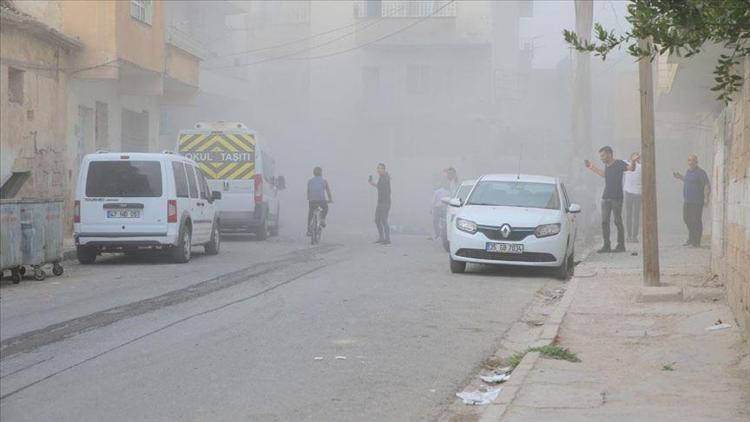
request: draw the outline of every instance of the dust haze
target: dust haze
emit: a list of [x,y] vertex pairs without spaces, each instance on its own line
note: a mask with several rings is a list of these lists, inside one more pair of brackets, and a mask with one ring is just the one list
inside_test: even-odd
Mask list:
[[[560,176],[568,186],[573,201],[582,205],[587,237],[598,231],[598,202],[604,181],[584,169],[583,159],[598,161],[597,150],[606,144],[613,147],[616,158],[627,159],[640,146],[637,64],[624,51],[610,55],[606,61],[574,53],[563,42],[561,30],[575,28],[574,2],[450,1],[397,2],[393,1],[237,2],[237,12],[224,18],[224,27],[215,26],[210,3],[169,1],[167,5],[168,25],[201,41],[207,54],[200,68],[201,87],[207,87],[187,106],[163,106],[161,143],[172,147],[178,132],[200,121],[240,121],[259,133],[259,138],[276,158],[278,174],[286,176],[287,190],[282,193],[282,221],[291,230],[303,230],[306,212],[306,183],[316,165],[322,167],[330,184],[335,202],[331,207],[330,224],[351,231],[371,232],[376,192],[366,182],[378,163],[385,163],[392,178],[393,202],[391,221],[395,231],[429,233],[431,198],[445,178],[444,169],[454,167],[462,181],[490,173],[521,173]],[[681,188],[671,177],[671,170],[683,171],[688,152],[696,152],[707,169],[711,159],[691,149],[701,141],[695,131],[672,132],[679,122],[657,121],[657,136],[685,137],[684,151],[657,151],[661,233],[682,229],[678,216]],[[616,29],[627,29],[625,2],[595,2],[593,20]],[[589,62],[588,81],[576,82],[578,61]]]

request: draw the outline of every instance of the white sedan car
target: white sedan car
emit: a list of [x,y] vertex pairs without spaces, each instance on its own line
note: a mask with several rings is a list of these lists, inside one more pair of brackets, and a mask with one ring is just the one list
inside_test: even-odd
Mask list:
[[449,205],[456,208],[456,217],[448,229],[448,237],[450,245],[450,268],[453,273],[464,273],[467,263],[496,264],[555,268],[557,278],[566,279],[572,275],[574,266],[574,246],[576,235],[575,215],[581,211],[580,205],[570,203],[565,187],[557,178],[541,176],[514,175],[485,175],[478,180],[464,203],[454,198]]

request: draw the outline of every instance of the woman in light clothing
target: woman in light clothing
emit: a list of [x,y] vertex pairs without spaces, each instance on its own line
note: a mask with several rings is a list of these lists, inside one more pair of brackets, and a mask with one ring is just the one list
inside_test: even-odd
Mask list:
[[632,153],[630,159],[632,171],[626,171],[624,174],[623,187],[625,198],[626,228],[627,242],[638,242],[641,205],[641,170],[640,157],[639,153]]

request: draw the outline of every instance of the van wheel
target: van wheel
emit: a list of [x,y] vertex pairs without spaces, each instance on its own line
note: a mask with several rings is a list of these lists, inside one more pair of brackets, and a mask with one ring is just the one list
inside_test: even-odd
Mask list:
[[190,226],[184,226],[179,233],[179,237],[178,244],[174,247],[172,252],[174,261],[177,263],[187,263],[191,258],[191,230]]
[[453,257],[449,257],[450,263],[450,267],[451,273],[457,274],[464,273],[466,268],[466,262],[464,261],[458,261],[451,258]]
[[208,255],[217,255],[220,250],[220,236],[218,224],[214,222],[212,229],[210,241],[204,245],[205,253]]
[[94,263],[97,255],[97,251],[94,247],[79,245],[77,248],[77,258],[80,264],[87,265]]
[[277,209],[275,225],[269,229],[269,235],[274,237],[279,235],[280,221],[280,209]]

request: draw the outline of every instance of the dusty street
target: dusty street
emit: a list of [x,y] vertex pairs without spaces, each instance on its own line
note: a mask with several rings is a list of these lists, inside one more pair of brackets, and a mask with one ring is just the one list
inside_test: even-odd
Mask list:
[[451,275],[440,245],[421,236],[397,236],[392,247],[372,246],[368,237],[329,233],[319,247],[310,248],[301,238],[281,237],[262,243],[238,236],[225,239],[219,256],[204,256],[198,247],[193,262],[184,265],[172,264],[167,257],[110,255],[90,267],[67,262],[65,275],[39,282],[29,279],[16,286],[3,281],[1,292],[2,344],[1,417],[13,420],[433,420],[444,411],[483,359],[494,352],[505,331],[518,319],[539,288],[558,284],[544,272],[474,268],[469,275]]

